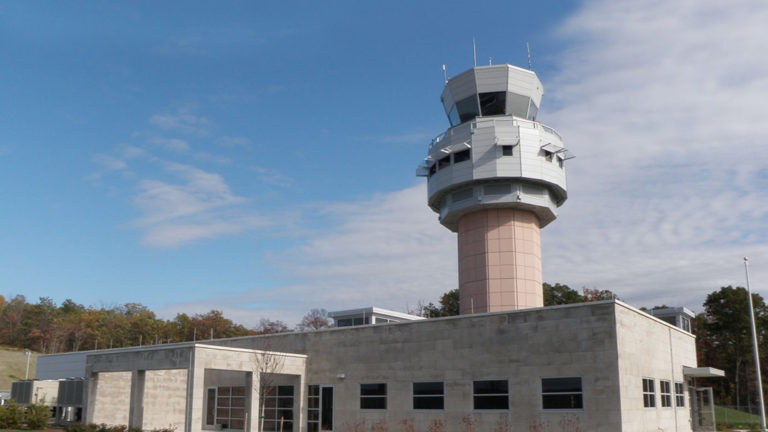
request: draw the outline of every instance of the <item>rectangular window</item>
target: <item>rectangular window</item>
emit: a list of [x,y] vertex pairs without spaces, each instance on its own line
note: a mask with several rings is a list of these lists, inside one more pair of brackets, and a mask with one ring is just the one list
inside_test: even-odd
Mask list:
[[308,428],[308,432],[319,432],[320,414],[320,385],[308,385],[308,414],[307,418]]
[[676,406],[679,407],[683,407],[685,406],[685,402],[684,385],[682,382],[676,382],[675,385],[675,392]]
[[438,160],[438,169],[442,169],[446,168],[450,166],[450,155],[448,155]]
[[507,410],[509,406],[508,380],[481,380],[473,382],[473,401],[475,410]]
[[264,409],[263,413],[264,419],[264,424],[263,431],[268,432],[275,432],[279,431],[288,432],[292,431],[293,419],[294,391],[294,387],[290,385],[269,386],[265,389],[263,397],[264,399]]
[[465,150],[454,153],[453,158],[454,156],[454,163],[458,163],[469,160],[471,157],[471,152],[469,149]]
[[360,384],[360,409],[387,409],[387,383],[372,383],[370,384]]
[[429,169],[428,175],[431,176],[435,174],[436,172],[437,167],[436,164],[432,164]]
[[245,416],[245,387],[241,386],[233,387],[217,387],[216,410],[216,424],[221,426],[225,429],[243,429]]
[[643,399],[644,407],[651,408],[656,406],[655,399],[655,383],[653,379],[649,378],[643,378],[642,382],[643,388]]
[[581,377],[564,377],[562,378],[542,378],[542,408],[546,410],[571,409],[583,409],[583,400],[582,381]]
[[206,402],[206,425],[215,425],[216,403],[216,388],[212,387],[207,389]]
[[495,92],[479,93],[479,99],[482,115],[485,116],[505,115],[506,99],[506,92],[502,91],[503,92]]
[[664,380],[660,380],[660,391],[661,407],[671,407],[672,405],[671,386],[671,382]]
[[505,156],[513,156],[513,150],[514,146],[510,145],[503,145],[501,146],[502,150],[502,155]]
[[444,407],[444,382],[413,382],[413,409],[432,410],[442,410]]

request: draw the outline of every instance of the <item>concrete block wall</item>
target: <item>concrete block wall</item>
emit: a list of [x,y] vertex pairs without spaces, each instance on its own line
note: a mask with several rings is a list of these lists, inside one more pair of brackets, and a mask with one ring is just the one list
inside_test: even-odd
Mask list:
[[166,428],[177,430],[183,430],[185,422],[187,375],[187,369],[172,369],[170,370],[146,370],[145,375],[143,402],[143,419],[142,428],[146,430]]
[[112,425],[128,425],[129,419],[132,373],[129,371],[121,372],[103,372],[95,375],[91,384],[93,391],[88,398],[94,402],[93,410],[88,416],[88,422],[92,423]]

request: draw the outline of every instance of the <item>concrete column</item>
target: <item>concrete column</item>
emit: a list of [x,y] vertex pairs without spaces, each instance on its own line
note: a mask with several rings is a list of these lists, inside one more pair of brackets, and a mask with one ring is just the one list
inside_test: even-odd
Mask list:
[[146,372],[143,370],[133,370],[131,377],[130,408],[129,411],[129,428],[138,429],[142,429],[143,423],[143,412],[144,390]]
[[[87,390],[84,394],[82,418],[82,423],[89,424],[93,422],[93,415],[95,403],[97,396],[98,373],[86,373],[86,376],[90,378],[85,383]],[[88,368],[88,372],[90,372],[90,368]]]
[[539,307],[543,306],[540,227],[539,219],[531,212],[513,209],[488,209],[474,212],[464,216],[459,220],[458,233],[460,314],[491,312]]
[[256,370],[246,374],[246,382],[248,387],[249,397],[247,398],[248,402],[246,409],[248,413],[248,418],[251,428],[246,430],[255,431],[260,430],[261,421],[260,414],[260,396],[260,372]]

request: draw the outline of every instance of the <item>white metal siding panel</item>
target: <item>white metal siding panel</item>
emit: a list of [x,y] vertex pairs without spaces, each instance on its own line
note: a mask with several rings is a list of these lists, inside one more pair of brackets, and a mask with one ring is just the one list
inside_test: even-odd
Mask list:
[[54,379],[62,379],[74,377],[85,377],[86,359],[86,352],[75,352],[71,353],[39,356],[37,360],[37,365],[35,378],[39,380]]
[[470,70],[462,74],[449,80],[448,86],[450,89],[454,101],[460,101],[467,97],[477,93],[475,79],[473,70]]
[[484,92],[505,91],[507,86],[508,76],[506,67],[493,67],[489,68],[480,68],[476,69],[477,87],[478,92]]

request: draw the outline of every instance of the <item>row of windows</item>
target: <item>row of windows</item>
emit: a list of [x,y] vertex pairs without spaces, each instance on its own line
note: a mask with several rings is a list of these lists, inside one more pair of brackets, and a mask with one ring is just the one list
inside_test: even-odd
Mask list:
[[[481,115],[486,116],[513,115],[535,121],[538,113],[538,108],[530,98],[520,95],[503,91],[497,92],[486,92],[472,95],[457,102],[451,108],[449,112],[448,117],[451,126],[456,126],[460,124],[471,120]],[[507,102],[508,98],[510,99],[509,108]]]
[[[454,164],[466,161],[471,159],[471,153],[470,149],[457,152],[451,155],[447,155],[440,159],[435,163],[430,166],[428,174],[430,177],[436,173],[439,170],[449,167],[452,163]],[[551,162],[556,158],[560,167],[563,168],[563,159],[554,157],[555,153],[548,150],[542,149],[542,153],[547,161]],[[502,156],[514,156],[514,145],[501,145]]]
[[[583,410],[583,402],[582,381],[581,377],[562,377],[560,378],[542,378],[541,385],[542,409],[547,410]],[[509,386],[507,380],[478,380],[473,382],[473,410],[509,410]],[[414,410],[444,410],[445,387],[443,382],[414,382],[412,406]],[[374,409],[383,410],[387,409],[387,383],[365,383],[360,385],[360,409]]]
[[[644,407],[648,408],[652,408],[656,407],[656,401],[655,380],[652,378],[643,378],[642,382],[643,400]],[[661,407],[666,408],[672,407],[672,382],[668,380],[659,380],[659,385],[660,389],[659,394],[661,403]],[[685,401],[684,386],[682,382],[674,382],[674,388],[675,406],[680,407],[685,407]]]

